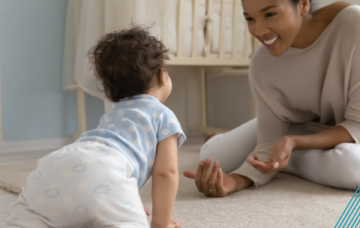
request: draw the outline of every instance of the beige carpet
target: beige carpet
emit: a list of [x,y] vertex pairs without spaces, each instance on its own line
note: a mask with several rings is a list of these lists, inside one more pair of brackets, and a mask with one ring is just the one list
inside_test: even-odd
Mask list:
[[[201,143],[198,139],[191,139],[179,150],[179,167],[181,175],[178,193],[173,215],[185,228],[220,228],[245,227],[243,228],[282,227],[286,228],[309,227],[334,227],[336,223],[352,196],[354,192],[335,189],[315,184],[297,177],[282,173],[278,174],[273,181],[261,188],[254,190],[244,190],[240,192],[232,194],[224,198],[206,198],[202,194],[198,193],[194,181],[186,178],[182,176],[182,171],[196,168],[198,161],[198,154]],[[14,191],[19,191],[20,187],[24,184],[27,175],[36,165],[32,162],[25,164],[7,166],[0,166],[0,188],[6,186]],[[141,195],[145,206],[151,207],[151,182],[146,187],[141,190]]]

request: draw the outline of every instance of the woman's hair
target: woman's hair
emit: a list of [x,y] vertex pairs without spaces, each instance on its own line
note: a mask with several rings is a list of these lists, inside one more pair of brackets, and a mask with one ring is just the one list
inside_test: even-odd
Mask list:
[[[293,5],[296,6],[299,4],[300,0],[290,0]],[[312,4],[312,0],[309,0],[310,4],[311,5]],[[309,12],[311,12],[311,7],[310,5],[310,9]]]
[[151,88],[153,79],[155,76],[159,75],[164,67],[164,60],[168,59],[166,47],[156,37],[149,35],[148,28],[136,27],[118,32],[113,32],[106,35],[93,47],[89,51],[88,55],[93,65],[96,77],[101,80],[103,85],[105,94],[108,99],[113,102],[117,102],[122,99],[145,93]]

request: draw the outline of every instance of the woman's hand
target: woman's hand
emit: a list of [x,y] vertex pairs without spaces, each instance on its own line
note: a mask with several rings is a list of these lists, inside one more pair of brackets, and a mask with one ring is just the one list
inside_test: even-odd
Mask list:
[[197,171],[185,171],[183,175],[189,178],[194,179],[199,192],[203,193],[206,197],[223,197],[234,191],[236,186],[236,181],[230,176],[222,172],[221,168],[219,168],[219,162],[215,162],[211,171],[211,160],[206,158],[206,161],[200,161]]
[[255,154],[254,159],[254,160],[247,159],[247,163],[251,165],[262,173],[264,174],[268,174],[273,172],[277,172],[281,171],[286,168],[287,165],[291,155],[293,149],[296,147],[294,138],[291,136],[284,136],[279,140],[275,143],[270,153],[268,160],[265,162],[261,162]]

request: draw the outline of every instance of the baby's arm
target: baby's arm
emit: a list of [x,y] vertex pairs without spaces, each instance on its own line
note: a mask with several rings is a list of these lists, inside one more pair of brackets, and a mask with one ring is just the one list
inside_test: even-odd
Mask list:
[[151,226],[153,228],[166,228],[171,222],[172,211],[178,188],[179,177],[178,174],[177,151],[177,142],[178,134],[175,134],[159,142],[157,146],[157,151],[155,161],[153,168],[152,179],[152,188],[153,214]]

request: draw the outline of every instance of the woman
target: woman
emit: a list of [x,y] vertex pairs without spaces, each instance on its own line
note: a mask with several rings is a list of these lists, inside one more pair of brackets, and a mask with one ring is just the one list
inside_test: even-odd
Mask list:
[[202,148],[200,154],[200,162],[197,171],[185,171],[184,175],[195,180],[198,190],[208,197],[222,197],[245,188],[262,186],[269,182],[277,172],[282,171],[299,176],[317,183],[337,188],[348,189],[356,189],[360,183],[360,110],[360,7],[346,2],[335,2],[310,14],[310,0],[242,0],[244,11],[250,33],[264,44],[255,52],[250,65],[250,85],[256,102],[257,118],[252,120],[229,132],[212,137]]

